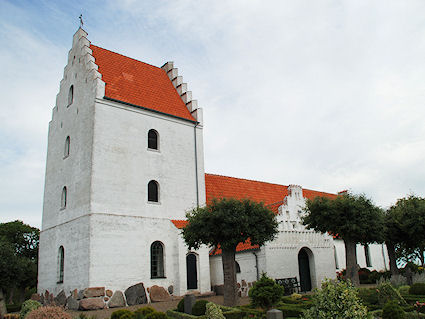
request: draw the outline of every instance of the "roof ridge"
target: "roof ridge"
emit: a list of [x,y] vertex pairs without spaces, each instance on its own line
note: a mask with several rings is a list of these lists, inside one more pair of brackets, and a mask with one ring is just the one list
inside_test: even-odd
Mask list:
[[222,174],[205,173],[205,175],[210,175],[223,177],[235,179],[249,181],[253,182],[257,182],[267,184],[279,186],[287,187],[290,185],[286,185],[274,183],[262,181],[251,179],[242,178],[230,176],[220,175]]
[[157,69],[159,69],[163,71],[161,68],[161,67],[156,66],[152,64],[141,61],[130,57],[120,53],[118,53],[114,51],[95,45],[91,43],[90,46],[93,46],[102,50],[104,50],[112,53],[123,57],[126,58],[130,59],[137,62],[142,63],[149,66],[153,67]]

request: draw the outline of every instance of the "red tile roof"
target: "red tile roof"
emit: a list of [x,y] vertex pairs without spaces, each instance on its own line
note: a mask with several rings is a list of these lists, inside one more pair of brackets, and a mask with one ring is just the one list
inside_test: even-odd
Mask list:
[[[249,238],[243,243],[239,243],[236,248],[236,252],[239,252],[251,250],[255,250],[259,249],[259,245],[252,245]],[[219,255],[223,252],[222,251],[220,247],[220,245],[216,246],[218,247],[212,248],[214,249],[210,252],[210,256]]]
[[102,80],[106,83],[105,90],[105,98],[119,101],[176,117],[196,122],[192,116],[168,77],[165,71],[160,68],[139,61],[105,49],[93,45],[89,45],[99,69],[98,70],[102,75]]
[[171,220],[171,221],[174,225],[176,228],[180,229],[184,228],[187,225],[188,221],[186,220]]

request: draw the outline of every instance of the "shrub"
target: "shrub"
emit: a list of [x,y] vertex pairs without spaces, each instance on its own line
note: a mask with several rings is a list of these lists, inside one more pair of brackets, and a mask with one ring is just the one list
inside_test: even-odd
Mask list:
[[405,295],[409,294],[409,292],[410,286],[408,285],[404,285],[399,287],[398,286],[398,290],[400,294]]
[[145,317],[147,319],[168,319],[167,315],[165,313],[161,312],[154,311],[156,312],[152,312]]
[[401,306],[406,306],[407,304],[406,302],[397,290],[387,281],[379,284],[377,288],[378,294],[379,302],[381,305],[385,305],[388,301],[392,300],[396,300]]
[[264,309],[269,309],[279,301],[282,297],[284,293],[284,289],[281,285],[276,284],[274,280],[268,277],[263,273],[261,277],[258,281],[254,283],[253,287],[249,291],[249,296],[253,305],[260,307]]
[[[375,283],[371,281],[371,272],[369,269],[365,268],[360,268],[358,272],[360,283],[361,284],[366,284]],[[372,279],[375,278],[373,275]]]
[[41,303],[40,303],[37,301],[33,300],[29,299],[31,300],[26,300],[22,305],[19,318],[22,319],[24,319],[31,311],[41,307]]
[[406,316],[403,310],[400,306],[396,300],[389,300],[385,305],[383,309],[382,315],[382,319],[402,319],[406,318]]
[[416,283],[412,285],[409,290],[409,294],[416,295],[425,295],[425,283]]
[[309,319],[324,319],[333,318],[362,319],[367,318],[367,309],[361,302],[357,294],[357,290],[353,287],[349,281],[336,282],[328,279],[323,282],[320,290],[318,290],[312,299],[313,303],[313,307],[305,311],[302,318]]
[[142,319],[144,318],[151,313],[155,312],[156,310],[153,308],[149,306],[145,307],[143,307],[136,310],[134,313],[135,316],[133,317],[136,319]]
[[129,310],[125,309],[121,309],[121,310],[114,311],[111,315],[111,319],[121,319],[122,317],[123,316],[129,314],[132,316],[135,314]]
[[219,306],[211,302],[208,302],[206,305],[206,310],[205,314],[207,319],[225,319],[225,318]]
[[177,311],[180,312],[184,312],[184,298],[180,300],[177,306]]
[[300,300],[302,299],[302,295],[297,293],[294,293],[290,295],[290,298],[293,300]]
[[206,310],[206,306],[208,302],[207,300],[197,300],[193,306],[192,311],[192,315],[198,316],[205,315]]
[[378,293],[376,289],[370,288],[372,289],[364,288],[359,288],[358,291],[358,295],[364,304],[368,306],[371,305],[377,305],[379,304]]
[[65,312],[65,310],[61,307],[57,307],[47,306],[45,307],[40,307],[30,312],[26,317],[26,319],[72,319],[71,315]]

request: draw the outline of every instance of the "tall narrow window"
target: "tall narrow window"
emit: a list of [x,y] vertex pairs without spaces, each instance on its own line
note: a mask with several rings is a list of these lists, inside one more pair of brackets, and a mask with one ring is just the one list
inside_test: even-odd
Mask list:
[[64,279],[64,247],[62,246],[59,247],[58,256],[58,279],[57,283],[63,283]]
[[68,106],[70,106],[73,102],[73,98],[74,92],[73,85],[71,85],[69,90],[68,99]]
[[157,150],[158,148],[158,132],[152,129],[148,131],[148,147],[149,149],[153,149]]
[[334,251],[335,267],[337,269],[339,269],[339,265],[338,261],[337,252],[335,245],[334,246]]
[[365,256],[366,262],[366,267],[372,267],[370,253],[370,249],[368,245],[366,244],[364,247]]
[[67,200],[67,189],[65,185],[62,190],[61,201],[61,207],[62,209],[66,208]]
[[155,241],[151,246],[151,278],[164,278],[164,262],[163,245],[160,241]]
[[68,135],[65,142],[64,155],[64,157],[68,157],[70,152],[70,138]]
[[148,201],[153,202],[158,202],[159,200],[159,187],[157,182],[153,180],[151,180],[148,184]]
[[235,262],[235,272],[237,273],[241,273],[241,271],[239,263],[236,261]]

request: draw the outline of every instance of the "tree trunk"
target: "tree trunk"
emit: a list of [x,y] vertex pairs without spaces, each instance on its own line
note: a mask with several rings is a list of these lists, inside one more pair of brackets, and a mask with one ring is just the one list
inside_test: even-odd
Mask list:
[[388,253],[389,259],[389,263],[390,267],[391,275],[398,275],[399,273],[399,272],[396,261],[395,249],[394,244],[390,243],[391,242],[386,242],[386,245]]
[[238,297],[236,288],[237,288],[236,276],[235,265],[235,249],[228,250],[222,249],[222,259],[224,279],[224,306],[236,306],[238,303]]
[[20,287],[19,290],[19,302],[22,303],[25,301],[25,287]]
[[347,279],[350,279],[353,285],[357,287],[360,285],[358,272],[358,268],[356,250],[356,242],[349,240],[344,240],[346,255],[346,273]]
[[9,297],[8,303],[10,304],[14,304],[13,297],[14,299],[14,296],[15,286],[13,286],[10,288]]
[[421,246],[419,249],[420,259],[422,267],[424,267],[425,262],[424,257],[424,250]]
[[6,306],[5,297],[3,293],[3,291],[0,287],[0,318],[4,318],[3,317],[7,312]]

